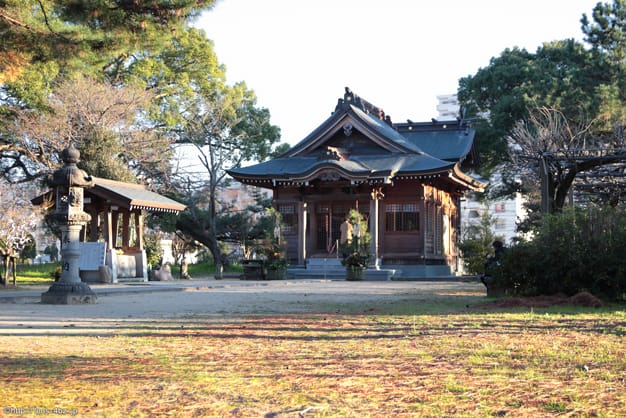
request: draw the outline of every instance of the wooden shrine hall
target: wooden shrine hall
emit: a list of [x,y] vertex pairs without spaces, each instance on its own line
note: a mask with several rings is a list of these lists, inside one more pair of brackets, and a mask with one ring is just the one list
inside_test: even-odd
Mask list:
[[339,258],[334,245],[340,237],[340,226],[350,209],[356,209],[367,218],[371,239],[372,269],[391,269],[396,272],[394,278],[405,279],[450,275],[457,271],[458,255],[457,242],[460,238],[460,200],[466,191],[482,191],[486,185],[463,172],[478,164],[474,141],[475,132],[467,120],[394,123],[382,109],[359,97],[346,87],[345,95],[338,102],[331,116],[299,143],[277,158],[250,166],[232,169],[227,173],[242,183],[273,190],[273,205],[282,215],[285,226],[283,231],[287,244],[287,255],[292,265],[305,266],[317,258]]
[[[143,236],[145,212],[159,212],[178,213],[187,207],[175,201],[148,190],[146,186],[94,177],[94,187],[84,188],[84,211],[91,216],[91,221],[83,230],[81,242],[80,273],[82,280],[86,282],[95,282],[104,281],[103,265],[107,267],[112,282],[127,281],[148,281],[148,268]],[[53,191],[32,199],[35,205],[43,205],[48,208],[54,205]]]

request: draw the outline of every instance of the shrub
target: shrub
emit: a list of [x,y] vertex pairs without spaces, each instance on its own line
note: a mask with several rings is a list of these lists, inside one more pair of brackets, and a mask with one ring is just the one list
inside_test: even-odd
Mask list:
[[502,267],[495,278],[500,283],[505,286],[509,293],[523,295],[549,295],[557,293],[563,293],[570,296],[585,291],[604,297],[622,299],[626,293],[626,217],[625,211],[615,208],[600,208],[593,207],[586,209],[567,209],[560,213],[545,216],[536,230],[532,240],[520,243],[508,249],[507,253],[503,259]]
[[478,223],[470,224],[465,230],[463,234],[463,240],[457,245],[461,252],[465,270],[467,273],[472,274],[484,273],[484,267],[487,255],[493,252],[492,247],[492,243],[496,240],[502,240],[503,238],[493,234],[492,228],[495,224],[495,220],[488,212],[486,207]]
[[160,266],[162,251],[160,245],[160,239],[153,233],[148,233],[144,235],[144,248],[146,252],[147,262],[152,268],[156,268]]
[[34,260],[37,255],[37,249],[35,241],[32,238],[25,244],[20,253],[20,259],[23,260],[28,260],[26,259]]
[[502,257],[501,265],[497,270],[493,272],[494,278],[507,293],[522,296],[536,295],[542,293],[539,289],[538,278],[539,277],[538,264],[531,261],[538,259],[537,248],[532,243],[526,242],[519,242],[518,244],[508,248]]

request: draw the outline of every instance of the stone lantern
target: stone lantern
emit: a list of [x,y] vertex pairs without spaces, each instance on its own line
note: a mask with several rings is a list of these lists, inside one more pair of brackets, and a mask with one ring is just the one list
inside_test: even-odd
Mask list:
[[81,281],[79,274],[80,242],[80,233],[83,226],[91,219],[90,215],[83,211],[83,198],[84,188],[93,186],[93,179],[75,165],[79,162],[80,152],[75,148],[71,146],[62,151],[61,157],[65,165],[53,173],[48,179],[48,185],[54,188],[55,208],[53,212],[47,215],[47,220],[61,230],[61,254],[62,270],[61,277],[41,297],[41,302],[49,304],[87,304],[96,302],[97,296],[87,284]]

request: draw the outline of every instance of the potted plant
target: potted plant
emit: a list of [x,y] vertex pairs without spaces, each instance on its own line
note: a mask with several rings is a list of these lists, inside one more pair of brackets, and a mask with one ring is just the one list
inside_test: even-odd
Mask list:
[[342,252],[344,256],[342,263],[346,268],[346,279],[352,281],[363,280],[370,256],[370,235],[367,231],[367,222],[361,214],[353,208],[349,213],[348,220],[352,226],[351,235],[342,247]]
[[288,264],[286,257],[285,258],[284,248],[275,245],[271,245],[266,254],[265,267],[265,278],[268,280],[284,279],[286,275],[286,272]]
[[346,279],[350,281],[354,281],[363,280],[364,276],[364,270],[366,269],[368,257],[361,254],[357,251],[355,251],[343,259],[342,263],[346,268]]

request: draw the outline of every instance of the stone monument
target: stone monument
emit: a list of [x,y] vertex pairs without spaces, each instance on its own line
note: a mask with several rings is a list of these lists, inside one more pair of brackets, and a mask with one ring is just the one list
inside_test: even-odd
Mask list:
[[84,188],[93,186],[93,179],[75,165],[79,162],[80,152],[75,148],[71,146],[62,151],[61,157],[65,165],[53,173],[48,180],[48,185],[54,188],[55,208],[53,212],[47,215],[47,220],[61,230],[61,239],[62,243],[61,254],[62,271],[61,276],[41,297],[41,302],[48,304],[88,304],[96,302],[97,296],[88,285],[82,281],[79,275],[80,243],[80,233],[83,226],[91,219],[90,215],[83,211],[83,196]]

